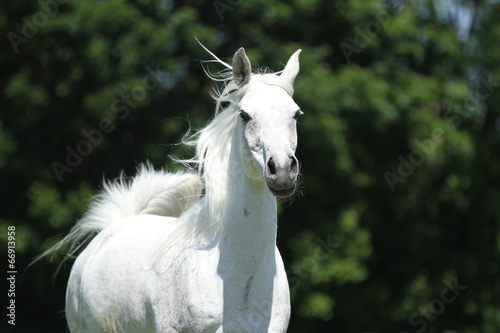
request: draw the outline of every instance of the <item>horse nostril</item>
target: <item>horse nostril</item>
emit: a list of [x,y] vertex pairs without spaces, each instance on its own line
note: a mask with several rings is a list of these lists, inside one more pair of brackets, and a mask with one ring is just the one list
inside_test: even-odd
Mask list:
[[268,168],[268,171],[270,175],[275,175],[276,173],[276,167],[275,163],[272,158],[270,158],[267,164]]
[[291,156],[293,157],[290,157],[291,161],[290,168],[290,173],[293,174],[297,174],[298,172],[298,162],[295,156]]

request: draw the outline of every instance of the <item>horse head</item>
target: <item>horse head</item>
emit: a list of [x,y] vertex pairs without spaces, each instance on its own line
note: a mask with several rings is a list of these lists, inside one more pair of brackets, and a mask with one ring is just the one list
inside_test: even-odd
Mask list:
[[296,51],[290,58],[280,75],[270,73],[262,74],[252,74],[250,61],[241,47],[235,54],[233,60],[233,78],[235,83],[246,91],[237,106],[237,112],[239,112],[238,127],[243,140],[240,139],[244,170],[247,176],[258,181],[264,181],[273,195],[280,198],[290,196],[295,192],[299,170],[299,163],[295,155],[297,144],[297,132],[296,128],[297,120],[302,112],[293,99],[293,85],[295,78],[299,71],[299,62],[298,57],[301,50]]

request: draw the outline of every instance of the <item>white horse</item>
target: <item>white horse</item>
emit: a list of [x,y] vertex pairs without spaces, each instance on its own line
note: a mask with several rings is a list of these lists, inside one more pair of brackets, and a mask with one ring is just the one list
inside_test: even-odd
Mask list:
[[70,244],[70,256],[93,237],[92,242],[78,255],[71,272],[66,293],[66,316],[71,332],[128,332],[132,333],[167,332],[285,332],[289,323],[290,309],[289,288],[283,262],[276,246],[277,216],[276,198],[290,197],[295,191],[299,167],[295,154],[297,143],[296,120],[302,113],[292,98],[294,80],[299,70],[299,50],[292,55],[281,74],[252,73],[250,61],[241,47],[235,54],[232,67],[214,56],[215,62],[225,65],[224,88],[214,94],[217,104],[216,117],[189,142],[196,146],[196,156],[188,162],[196,162],[200,173],[155,171],[149,166],[142,166],[136,176],[128,182],[122,176],[115,182],[104,184],[103,192],[96,198],[87,213],[54,250]]

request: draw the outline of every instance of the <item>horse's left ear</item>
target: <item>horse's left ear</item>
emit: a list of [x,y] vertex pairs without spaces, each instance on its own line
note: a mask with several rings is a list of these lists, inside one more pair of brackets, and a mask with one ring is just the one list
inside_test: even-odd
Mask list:
[[298,73],[300,68],[299,61],[299,55],[302,49],[298,49],[290,58],[280,76],[288,81],[293,85],[295,79]]
[[241,47],[235,54],[233,58],[233,78],[236,84],[240,87],[242,87],[248,83],[249,83],[251,76],[251,64],[249,59],[247,56],[243,47]]

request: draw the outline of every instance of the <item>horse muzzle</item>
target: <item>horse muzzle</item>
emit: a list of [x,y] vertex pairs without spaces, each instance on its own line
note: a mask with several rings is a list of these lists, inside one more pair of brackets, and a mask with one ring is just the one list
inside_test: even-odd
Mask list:
[[294,194],[296,187],[297,179],[299,172],[299,164],[297,159],[294,155],[290,156],[284,161],[280,163],[272,157],[269,158],[266,164],[266,183],[273,195],[279,198],[285,198]]

